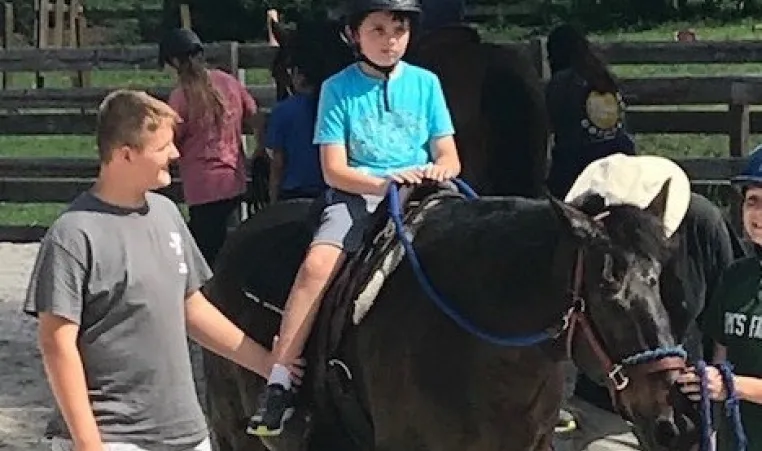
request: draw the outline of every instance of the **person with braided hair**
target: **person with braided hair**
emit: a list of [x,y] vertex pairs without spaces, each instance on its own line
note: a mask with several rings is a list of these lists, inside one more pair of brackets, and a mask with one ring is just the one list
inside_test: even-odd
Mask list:
[[182,118],[175,135],[175,143],[180,153],[179,167],[183,185],[184,200],[189,207],[189,228],[205,259],[211,267],[226,238],[229,217],[242,205],[247,188],[245,155],[243,151],[242,132],[244,123],[258,131],[262,125],[258,123],[256,102],[237,78],[221,70],[206,69],[203,59],[203,44],[194,31],[178,28],[170,31],[159,44],[159,66],[168,65],[176,72],[179,84],[170,94],[168,103]]

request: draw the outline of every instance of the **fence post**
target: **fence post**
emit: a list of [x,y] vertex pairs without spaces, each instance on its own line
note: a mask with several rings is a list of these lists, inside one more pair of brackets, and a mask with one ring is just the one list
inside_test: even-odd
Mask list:
[[547,39],[543,36],[534,38],[529,43],[531,55],[539,76],[542,80],[546,80],[550,78],[550,70],[547,57],[546,44]]
[[[15,30],[14,7],[12,2],[4,2],[4,19],[5,23],[4,30],[3,46],[6,50],[11,48]],[[9,89],[12,81],[12,76],[10,72],[3,72],[3,89]]]
[[225,70],[233,76],[238,78],[239,62],[239,43],[235,41],[225,43],[228,48],[226,57],[227,61]]
[[180,17],[181,27],[188,30],[192,30],[192,24],[190,11],[188,3],[183,3],[179,5]]
[[729,123],[730,157],[742,157],[747,155],[750,130],[750,112],[748,86],[746,83],[734,82],[731,87],[729,110]]

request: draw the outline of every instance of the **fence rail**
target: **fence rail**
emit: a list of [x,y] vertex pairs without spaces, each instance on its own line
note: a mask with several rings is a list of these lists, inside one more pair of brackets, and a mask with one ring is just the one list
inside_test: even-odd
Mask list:
[[[0,158],[0,202],[17,203],[65,203],[70,201],[89,186],[97,175],[98,169],[97,160],[91,159],[46,158],[34,159]],[[745,162],[745,158],[728,158],[711,159],[695,158],[685,158],[675,160],[686,172],[695,183],[722,183],[738,172]],[[162,192],[178,202],[182,202],[182,184],[176,166],[172,166],[173,184]]]
[[[689,158],[677,160],[695,183],[723,184],[743,166],[750,133],[762,133],[762,112],[752,111],[752,106],[762,105],[762,76],[715,76],[711,77],[670,77],[630,78],[622,80],[622,90],[631,109],[628,114],[628,126],[634,133],[695,133],[728,135],[730,139],[729,158]],[[0,135],[89,135],[95,128],[94,110],[110,89],[85,87],[64,89],[9,89],[0,91]],[[12,203],[68,202],[91,184],[97,172],[97,162],[90,159],[0,159],[0,201]],[[154,70],[158,68],[156,45],[90,47],[67,49],[10,49],[0,52],[0,72],[29,72],[95,70]],[[597,49],[610,64],[726,64],[762,61],[762,41],[696,42],[607,43],[596,45]],[[240,44],[233,42],[207,43],[206,57],[210,64],[235,73],[239,69],[267,69],[276,50],[264,44]],[[529,52],[547,79],[543,40],[527,42],[504,42],[500,44]],[[44,227],[0,227],[0,240],[21,241],[38,238]],[[265,115],[275,102],[274,87],[270,85],[250,85],[246,87],[257,100]],[[182,184],[173,168],[174,183],[162,192],[178,202],[182,201]],[[168,98],[170,87],[140,87],[162,99]],[[691,111],[677,109],[691,105]]]

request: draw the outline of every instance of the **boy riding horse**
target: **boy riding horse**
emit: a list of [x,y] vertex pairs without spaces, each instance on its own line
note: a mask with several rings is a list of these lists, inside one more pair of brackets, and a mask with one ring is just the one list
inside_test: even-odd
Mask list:
[[274,366],[257,410],[250,420],[246,432],[261,436],[279,435],[294,411],[291,377],[287,365],[291,356],[300,356],[309,336],[325,291],[348,255],[359,250],[371,215],[383,199],[392,183],[419,184],[426,180],[441,182],[457,177],[461,169],[453,135],[454,129],[439,79],[432,72],[402,61],[410,39],[411,26],[418,20],[421,10],[420,0],[354,0],[348,15],[348,27],[352,44],[356,46],[360,61],[350,65],[324,82],[321,89],[314,142],[319,145],[322,170],[329,188],[325,194],[326,205],[306,256],[298,272],[287,300],[279,335],[273,353],[277,362]]

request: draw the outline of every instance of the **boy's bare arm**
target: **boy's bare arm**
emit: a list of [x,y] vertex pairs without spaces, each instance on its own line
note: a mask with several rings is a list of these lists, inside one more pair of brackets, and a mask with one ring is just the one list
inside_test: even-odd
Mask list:
[[39,317],[38,340],[49,384],[66,423],[77,451],[102,451],[103,448],[99,431],[90,404],[82,360],[76,343],[79,326],[73,322],[49,313],[40,313]]
[[[271,353],[265,348],[247,336],[212,304],[207,300],[201,291],[196,291],[185,300],[185,312],[189,336],[201,346],[265,378],[270,374],[274,360]],[[301,365],[303,361],[299,360],[288,365],[296,383],[300,383],[303,372]]]
[[435,165],[441,166],[447,168],[452,172],[451,177],[457,176],[461,170],[461,165],[457,149],[455,140],[453,135],[450,135],[432,139],[432,152]]
[[355,169],[348,166],[348,161],[346,147],[340,144],[326,144],[320,146],[321,165],[326,183],[331,187],[354,194],[362,194],[385,195],[389,183],[386,179],[365,174]]

